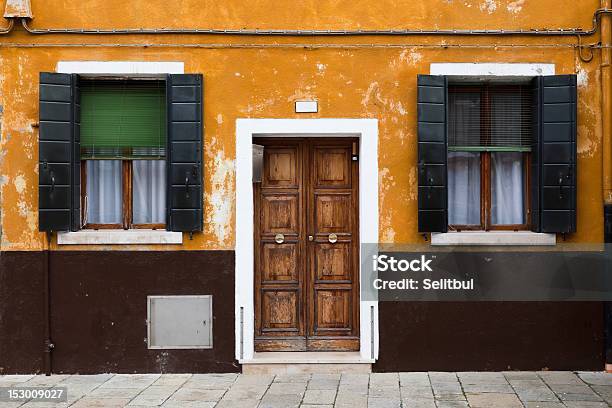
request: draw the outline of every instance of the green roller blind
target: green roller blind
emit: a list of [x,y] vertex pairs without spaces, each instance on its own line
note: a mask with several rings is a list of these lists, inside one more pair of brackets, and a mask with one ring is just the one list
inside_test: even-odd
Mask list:
[[81,158],[86,159],[147,159],[164,158],[166,153],[166,107],[165,82],[154,80],[132,80],[114,81],[90,80],[81,82]]

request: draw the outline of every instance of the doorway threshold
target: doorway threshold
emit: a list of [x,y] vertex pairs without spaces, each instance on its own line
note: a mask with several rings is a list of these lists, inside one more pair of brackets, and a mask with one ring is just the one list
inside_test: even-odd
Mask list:
[[358,352],[256,352],[252,359],[239,361],[243,366],[243,373],[248,374],[286,374],[309,373],[339,373],[346,372],[367,373],[371,372],[371,366],[374,360],[363,359]]

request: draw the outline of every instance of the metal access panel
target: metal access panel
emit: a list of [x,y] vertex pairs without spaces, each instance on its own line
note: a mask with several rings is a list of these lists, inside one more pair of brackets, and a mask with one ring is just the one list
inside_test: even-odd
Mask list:
[[253,183],[261,183],[263,175],[264,153],[264,146],[255,144],[253,144],[252,147],[253,176]]
[[205,349],[212,348],[212,295],[186,295],[182,296],[147,296],[147,304],[147,326],[148,330],[147,343],[149,349]]

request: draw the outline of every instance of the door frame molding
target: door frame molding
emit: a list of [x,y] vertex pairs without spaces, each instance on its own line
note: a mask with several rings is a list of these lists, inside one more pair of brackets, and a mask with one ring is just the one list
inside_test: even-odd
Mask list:
[[[253,137],[356,137],[360,140],[359,163],[359,217],[360,265],[362,261],[361,243],[378,243],[379,212],[378,207],[378,119],[236,119],[236,179],[235,272],[235,357],[241,364],[254,359],[254,316],[254,213],[252,175],[252,151]],[[378,301],[362,301],[360,288],[360,358],[365,362],[374,362],[378,357]]]

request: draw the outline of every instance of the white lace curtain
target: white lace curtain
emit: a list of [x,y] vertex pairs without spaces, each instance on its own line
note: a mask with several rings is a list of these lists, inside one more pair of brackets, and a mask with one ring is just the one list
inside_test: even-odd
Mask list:
[[[516,225],[525,223],[524,204],[523,155],[519,152],[493,152],[491,156],[491,223],[495,225]],[[474,152],[448,152],[448,191],[449,225],[480,225],[480,178],[480,153]]]
[[[90,224],[122,224],[122,160],[87,160],[86,222]],[[134,160],[132,164],[133,182],[133,195],[132,200],[134,224],[160,224],[165,222],[166,190],[165,161],[161,160]]]

